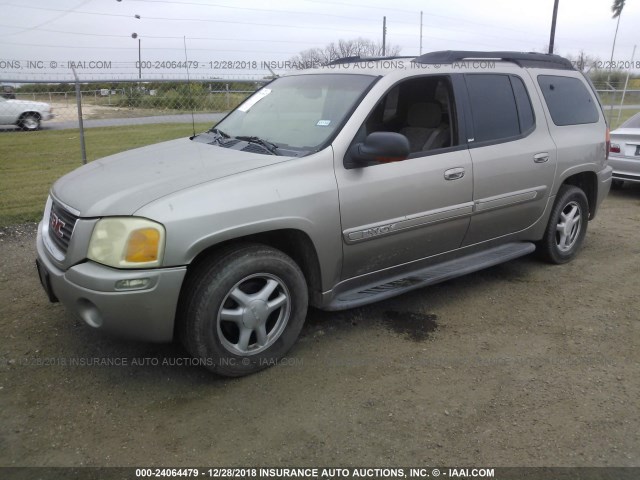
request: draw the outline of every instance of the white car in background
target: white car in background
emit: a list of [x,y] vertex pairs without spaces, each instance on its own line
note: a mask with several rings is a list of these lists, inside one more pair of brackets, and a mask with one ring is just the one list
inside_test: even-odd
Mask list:
[[640,182],[640,113],[637,113],[626,121],[617,129],[611,132],[610,140],[611,139],[609,159],[609,163],[613,170],[613,188],[620,188],[625,181],[634,182]]
[[47,103],[23,100],[7,99],[0,97],[0,125],[15,125],[24,130],[32,131],[40,129],[41,121],[53,119],[52,107]]

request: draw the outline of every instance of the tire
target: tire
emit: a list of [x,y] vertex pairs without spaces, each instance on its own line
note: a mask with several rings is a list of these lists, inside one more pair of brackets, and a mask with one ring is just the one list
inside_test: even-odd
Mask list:
[[612,180],[611,189],[616,190],[621,190],[624,184],[624,180],[614,179]]
[[22,116],[19,122],[20,128],[26,131],[37,131],[40,127],[40,115],[33,113],[27,113]]
[[538,253],[545,260],[551,263],[558,264],[566,263],[572,260],[580,249],[585,239],[587,228],[589,211],[588,200],[583,190],[575,186],[569,185],[563,185],[559,191],[543,238],[538,244]]
[[263,245],[245,244],[223,250],[210,257],[203,259],[188,276],[183,288],[178,321],[179,334],[185,348],[203,366],[219,375],[235,377],[251,374],[275,364],[295,343],[305,321],[308,303],[308,293],[305,279],[298,265],[289,257],[280,251]]

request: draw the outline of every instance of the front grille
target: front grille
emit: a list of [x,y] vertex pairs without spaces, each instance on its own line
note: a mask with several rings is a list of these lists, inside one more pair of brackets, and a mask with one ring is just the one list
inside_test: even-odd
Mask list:
[[67,210],[56,202],[53,200],[49,222],[49,237],[62,252],[66,254],[76,222],[78,217]]

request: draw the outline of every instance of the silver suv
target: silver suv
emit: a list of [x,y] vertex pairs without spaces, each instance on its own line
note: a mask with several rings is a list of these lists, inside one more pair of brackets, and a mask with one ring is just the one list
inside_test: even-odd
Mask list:
[[564,58],[530,52],[432,52],[416,58],[343,59],[321,68],[279,77],[255,93],[212,129],[196,136],[136,149],[96,161],[61,178],[52,187],[37,239],[39,277],[51,301],[59,300],[92,327],[148,341],[166,342],[178,337],[198,363],[221,375],[247,375],[273,364],[292,347],[304,323],[308,305],[327,310],[341,310],[368,304],[532,253],[558,264],[572,260],[584,241],[587,225],[611,186],[611,168],[607,165],[608,131],[597,96],[589,82]]

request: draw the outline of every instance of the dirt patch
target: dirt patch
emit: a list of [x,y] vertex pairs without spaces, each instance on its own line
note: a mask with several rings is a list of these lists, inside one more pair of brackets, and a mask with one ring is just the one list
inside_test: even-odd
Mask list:
[[414,341],[418,342],[423,341],[429,338],[429,334],[437,329],[437,315],[412,312],[392,311],[385,311],[383,324],[392,331],[405,336]]
[[69,315],[62,306],[48,303],[34,269],[34,225],[20,226],[0,230],[0,465],[53,466],[172,466],[217,465],[308,466],[424,465],[443,466],[640,466],[640,323],[637,300],[640,289],[640,185],[612,193],[589,228],[586,244],[576,261],[556,267],[527,257],[367,307],[336,313],[311,310],[299,341],[280,365],[250,377],[234,380],[216,378],[201,368],[190,366],[182,347],[127,342],[100,334]]
[[[52,106],[55,117],[48,122],[63,122],[75,120],[77,119],[77,107],[75,97],[70,97],[69,102],[54,102],[49,104]],[[83,118],[85,119],[102,118],[111,118],[111,116],[116,109],[113,107],[106,107],[88,104],[86,102],[82,104]],[[120,110],[124,110],[126,113],[126,109],[117,109]],[[127,114],[124,116],[131,116]]]
[[[83,120],[124,118],[136,118],[161,115],[181,113],[184,111],[172,110],[170,111],[166,110],[131,108],[111,106],[95,105],[85,102],[82,103]],[[49,104],[53,107],[54,118],[46,122],[51,123],[76,121],[78,117],[77,108],[75,97],[70,97],[69,102],[54,102]]]

